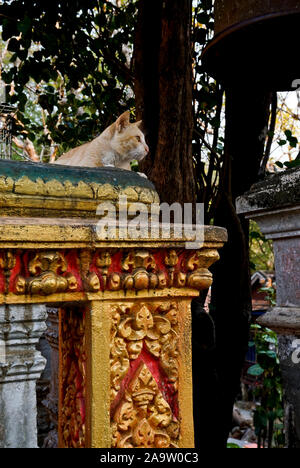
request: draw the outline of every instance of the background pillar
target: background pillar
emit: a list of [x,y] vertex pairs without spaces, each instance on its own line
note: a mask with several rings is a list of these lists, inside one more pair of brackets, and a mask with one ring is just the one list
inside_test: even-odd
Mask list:
[[36,382],[45,366],[46,360],[36,348],[40,338],[46,327],[46,306],[40,305],[8,305],[0,306],[0,338],[2,345],[0,368],[0,447],[7,448],[37,448],[37,433],[36,420],[37,416],[36,399]]
[[237,207],[239,212],[256,221],[259,225],[263,234],[273,241],[275,260],[276,286],[276,307],[272,308],[258,320],[260,324],[274,330],[278,333],[279,349],[279,355],[284,387],[285,409],[285,424],[286,444],[287,448],[300,448],[300,260],[300,169],[293,169],[269,177],[264,181],[253,186],[251,190],[238,200]]

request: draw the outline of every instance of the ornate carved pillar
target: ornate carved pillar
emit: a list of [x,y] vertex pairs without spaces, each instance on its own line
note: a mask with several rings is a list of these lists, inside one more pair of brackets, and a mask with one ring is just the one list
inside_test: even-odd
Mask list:
[[91,294],[91,301],[80,307],[63,307],[60,314],[60,384],[59,447],[173,448],[194,446],[192,398],[191,345],[190,299],[198,295],[199,289],[208,287],[213,279],[207,268],[218,259],[217,250],[211,246],[198,251],[188,251],[173,249],[159,249],[153,245],[151,250],[126,249],[97,252],[89,258],[92,265],[100,264],[97,259],[104,257],[109,260],[106,283],[102,283],[101,270],[94,269],[94,273],[100,280],[97,284],[103,284],[101,297]]
[[21,305],[6,305],[0,306],[0,339],[2,343],[2,349],[0,365],[0,447],[13,448],[37,448],[36,405],[36,382],[44,368],[46,361],[42,356],[40,352],[36,350],[36,346],[42,334],[46,328],[46,307],[41,304],[30,305],[23,304]]
[[58,391],[59,385],[58,381],[59,371],[59,356],[58,339],[59,317],[59,309],[54,307],[47,307],[48,318],[47,323],[47,329],[45,335],[48,342],[51,348],[51,358],[50,360],[51,370],[50,391],[46,399],[42,403],[48,411],[50,420],[53,427],[44,441],[43,448],[56,448],[58,445],[58,434],[57,430],[58,426]]

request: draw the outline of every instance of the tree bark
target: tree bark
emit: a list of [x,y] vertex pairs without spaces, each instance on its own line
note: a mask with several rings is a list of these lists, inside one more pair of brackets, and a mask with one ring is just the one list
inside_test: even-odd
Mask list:
[[157,0],[149,2],[149,0],[140,0],[138,23],[136,34],[134,58],[135,70],[135,90],[137,119],[143,120],[150,149],[150,153],[142,165],[142,169],[154,184],[159,194],[161,201],[171,203],[195,202],[196,196],[192,151],[193,114],[192,109],[192,75],[191,42],[190,33],[192,0]]
[[236,198],[249,190],[252,184],[257,181],[265,144],[264,129],[268,127],[271,97],[271,93],[254,89],[236,87],[227,88],[226,95],[226,119],[224,164],[219,189],[219,202],[215,213],[214,224],[227,228],[229,239],[221,253],[221,258],[214,268],[214,280],[212,291],[211,313],[214,319],[216,330],[216,358],[219,387],[219,414],[218,427],[216,431],[216,443],[220,447],[225,446],[231,426],[233,405],[240,386],[241,373],[248,345],[249,327],[251,312],[251,295],[249,257],[249,222],[242,217],[238,216],[235,209]]

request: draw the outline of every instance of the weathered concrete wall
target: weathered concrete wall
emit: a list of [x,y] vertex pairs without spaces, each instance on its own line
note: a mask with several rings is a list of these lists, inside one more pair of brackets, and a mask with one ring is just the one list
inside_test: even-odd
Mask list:
[[275,259],[277,302],[276,307],[270,310],[260,319],[260,323],[276,331],[279,335],[279,356],[284,381],[285,399],[286,446],[290,448],[300,448],[300,358],[300,299],[300,169],[296,169],[277,174],[252,187],[251,191],[239,199],[237,203],[238,212],[257,222],[266,238],[273,240]]

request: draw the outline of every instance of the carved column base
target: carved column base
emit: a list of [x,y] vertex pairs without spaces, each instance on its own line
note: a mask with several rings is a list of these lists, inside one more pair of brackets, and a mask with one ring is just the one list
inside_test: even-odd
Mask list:
[[171,300],[165,297],[155,298],[150,294],[145,298],[117,301],[92,301],[88,307],[61,309],[60,324],[61,341],[60,360],[60,412],[59,443],[60,447],[145,448],[162,448],[193,447],[192,391],[190,329],[190,299],[182,297]]

